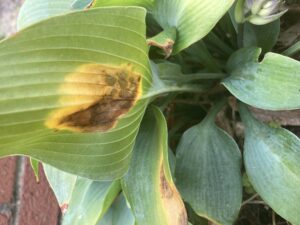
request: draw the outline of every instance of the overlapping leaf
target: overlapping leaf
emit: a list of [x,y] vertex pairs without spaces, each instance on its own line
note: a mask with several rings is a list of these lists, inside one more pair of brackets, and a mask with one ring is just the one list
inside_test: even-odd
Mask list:
[[50,185],[55,195],[59,205],[63,211],[67,210],[71,200],[72,196],[77,180],[79,177],[75,175],[59,170],[53,167],[46,164],[43,165],[43,166],[45,174]]
[[[121,189],[120,183],[119,181],[109,182],[94,181],[76,176],[57,169],[46,164],[44,164],[44,169],[48,180],[55,194],[61,209],[63,218],[62,223],[64,225],[97,225],[100,220],[107,221],[111,213],[112,209],[107,212],[108,208],[114,208],[112,205]],[[126,211],[122,201],[118,201],[119,206],[113,206],[118,209],[113,211],[116,213],[116,218],[130,216],[130,210]]]
[[274,53],[267,53],[262,61],[258,63],[258,58],[260,54],[260,49],[256,48],[245,48],[238,51],[232,55],[228,62],[227,67],[230,77],[226,78],[223,83],[228,90],[240,100],[248,104],[259,108],[273,110],[288,110],[300,108],[300,94],[299,90],[300,84],[300,62],[297,61],[291,58]]
[[296,225],[300,224],[300,217],[299,213],[300,203],[300,168],[299,164],[300,158],[300,140],[292,133],[280,127],[271,127],[260,122],[252,117],[246,106],[241,104],[240,109],[241,116],[246,128],[244,150],[244,159],[246,171],[253,186],[259,194],[279,215]]
[[[115,127],[104,132],[73,132],[61,130],[58,123],[58,129],[49,129],[53,124],[47,125],[46,120],[54,113],[54,121],[56,117],[55,111],[65,107],[80,107],[85,104],[89,104],[96,97],[98,92],[108,90],[96,82],[98,71],[103,68],[109,71],[116,71],[121,68],[126,68],[127,73],[138,74],[141,78],[140,95],[146,92],[151,85],[151,75],[149,69],[145,36],[145,10],[137,7],[115,7],[97,9],[55,17],[27,28],[14,36],[0,43],[0,156],[15,154],[26,154],[68,172],[95,179],[111,179],[122,176],[126,172],[135,138],[147,101],[137,101],[127,114],[120,117]],[[76,74],[75,79],[72,74]]]
[[64,14],[68,12],[80,9],[83,9],[89,5],[92,1],[93,0],[49,0],[51,1],[43,0],[26,0],[22,6],[20,12],[18,16],[18,29],[22,29],[32,24],[48,18],[54,16]]
[[175,53],[177,53],[204,37],[216,24],[231,6],[234,1],[232,0],[160,0],[145,0],[141,1],[133,0],[112,0],[108,1],[96,0],[93,7],[101,7],[111,5],[138,5],[146,7],[164,30],[168,30],[171,28],[176,28],[177,32],[177,37],[173,51]]
[[94,181],[82,178],[78,178],[75,185],[72,195],[70,203],[65,215],[63,217],[62,225],[97,225],[100,220],[105,214],[108,209],[111,205],[120,191],[121,187],[119,181],[108,182]]
[[154,7],[153,12],[154,17],[163,28],[166,29],[173,27],[177,28],[177,37],[174,48],[174,53],[181,51],[202,38],[211,31],[211,30],[232,5],[234,1],[232,0],[170,0],[157,0]]
[[243,46],[246,47],[253,47],[253,46],[262,48],[262,49],[264,53],[268,52],[273,48],[276,43],[277,42],[280,31],[280,19],[277,20],[271,23],[264,25],[257,26],[250,23],[245,23],[244,25]]
[[166,123],[162,114],[157,108],[150,108],[143,121],[134,150],[132,161],[128,172],[122,181],[122,188],[134,214],[137,224],[150,225],[187,225],[187,218],[185,208],[180,196],[172,180],[168,159],[167,132]]
[[[223,74],[211,73],[198,73],[187,75],[189,74],[182,74],[180,66],[176,64],[172,63],[165,62],[156,64],[151,62],[151,66],[153,81],[152,89],[148,91],[148,96],[153,96],[165,93],[176,92],[203,92],[207,90],[212,87],[214,83],[210,79],[218,79]],[[209,81],[202,81],[207,79]]]
[[[172,52],[174,41],[176,41],[173,52],[176,53],[186,48],[204,37],[213,28],[234,2],[233,0],[224,0],[221,2],[217,0],[196,0],[129,0],[26,0],[25,4],[22,6],[18,20],[18,24],[19,28],[23,28],[31,24],[52,16],[63,14],[72,11],[85,8],[89,6],[97,8],[97,7],[120,6],[138,6],[145,7],[154,17],[166,32],[165,39],[173,39],[168,51]],[[171,36],[169,36],[169,30],[175,29],[175,33]]]
[[197,214],[210,220],[218,224],[227,225],[232,225],[237,217],[241,205],[242,197],[242,187],[240,167],[241,163],[241,155],[237,145],[233,139],[226,133],[215,125],[214,120],[223,103],[216,105],[216,106],[201,123],[191,128],[185,132],[178,146],[176,157],[176,168],[175,173],[177,186],[185,201],[188,202]]
[[127,205],[126,200],[123,194],[121,194],[115,201],[111,207],[105,215],[97,225],[135,225],[135,220],[133,215],[130,209],[129,209]]

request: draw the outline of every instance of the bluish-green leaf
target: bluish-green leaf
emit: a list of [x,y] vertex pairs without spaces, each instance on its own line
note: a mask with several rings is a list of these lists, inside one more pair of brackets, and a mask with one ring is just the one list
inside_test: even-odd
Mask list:
[[57,169],[48,165],[44,164],[44,168],[48,181],[54,192],[60,206],[63,216],[62,225],[95,225],[107,214],[106,212],[113,202],[121,189],[120,183],[119,181],[109,182],[100,182],[82,178]]
[[226,133],[215,125],[214,120],[216,115],[223,104],[216,106],[201,123],[191,128],[185,132],[178,146],[176,157],[177,157],[175,174],[177,186],[185,201],[188,202],[197,214],[210,220],[218,224],[225,225],[232,225],[237,217],[240,209],[242,199],[241,164],[241,155],[237,145],[233,139]]
[[273,22],[265,25],[254,25],[250,23],[245,23],[244,25],[243,46],[246,47],[261,47],[264,53],[268,52],[273,48],[276,43],[277,42],[280,31],[280,19],[278,19]]
[[71,200],[72,196],[78,177],[78,176],[59,170],[53,167],[46,164],[43,164],[45,174],[50,185],[55,195],[59,205],[63,211],[67,210]]
[[228,90],[236,97],[242,101],[248,104],[259,108],[271,110],[283,110],[300,109],[300,62],[288,57],[274,53],[267,53],[261,62],[257,61],[261,50],[257,48],[246,48],[237,51],[232,55],[227,64],[227,69],[230,76],[223,81],[223,83]]
[[163,29],[167,30],[171,28],[177,28],[177,38],[174,46],[173,53],[177,53],[199,40],[209,33],[216,24],[232,5],[234,0],[158,0],[144,0],[140,1],[134,0],[114,0],[108,1],[96,0],[94,6],[97,7],[101,7],[111,5],[138,5],[146,7],[161,26]]
[[105,215],[97,225],[135,225],[135,220],[133,215],[130,209],[128,208],[125,197],[124,197],[122,193],[115,201],[111,207],[107,212]]
[[26,0],[22,6],[19,13],[18,18],[18,29],[22,29],[30,25],[45,19],[55,16],[67,13],[73,11],[86,8],[93,0]]
[[70,203],[66,213],[63,217],[62,225],[96,225],[104,215],[115,199],[121,189],[120,182],[118,181],[108,182],[104,182],[94,181],[82,178],[78,178],[75,185],[72,195]]
[[300,225],[300,216],[299,212],[300,204],[300,142],[299,138],[292,133],[280,127],[272,127],[262,123],[255,119],[245,105],[240,104],[240,112],[244,123],[246,127],[245,131],[244,156],[244,161],[247,173],[251,183],[257,192],[268,205],[279,215],[295,225]]

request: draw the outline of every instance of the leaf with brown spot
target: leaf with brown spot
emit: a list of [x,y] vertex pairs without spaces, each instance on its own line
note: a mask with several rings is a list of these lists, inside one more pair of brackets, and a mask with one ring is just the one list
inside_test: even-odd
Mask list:
[[[94,132],[98,131],[103,132],[107,131],[115,127],[120,116],[125,115],[136,103],[141,94],[141,75],[134,72],[132,68],[128,65],[118,67],[96,64],[85,64],[81,66],[74,72],[65,77],[65,82],[61,84],[60,91],[62,94],[60,101],[62,105],[72,105],[54,111],[46,121],[46,126],[52,129],[61,130],[67,130],[81,132]],[[82,96],[84,96],[86,103],[82,103]],[[71,99],[68,95],[72,95]]]
[[148,56],[148,47],[146,43],[145,9],[138,7],[115,7],[81,11],[51,18],[35,24],[21,31],[16,35],[0,42],[0,157],[15,154],[27,155],[60,169],[73,174],[98,180],[109,180],[122,177],[127,171],[133,146],[145,109],[148,104],[148,99],[142,98],[152,85],[152,79]]
[[184,204],[179,193],[174,184],[171,175],[168,158],[167,131],[167,126],[163,115],[157,108],[153,107],[148,110],[142,123],[135,147],[129,171],[122,181],[123,190],[127,199],[136,218],[137,224],[150,225],[187,225],[187,216]]

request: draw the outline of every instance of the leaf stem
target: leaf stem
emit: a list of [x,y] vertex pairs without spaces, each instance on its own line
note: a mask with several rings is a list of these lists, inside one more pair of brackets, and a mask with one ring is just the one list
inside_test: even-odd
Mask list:
[[238,42],[238,47],[241,48],[243,47],[244,31],[244,25],[245,24],[241,23],[239,24],[238,25],[238,32],[237,36]]
[[224,54],[231,55],[234,51],[230,46],[221,39],[213,32],[210,32],[205,39],[206,39],[206,41],[210,42],[215,46],[216,46],[222,50]]
[[221,73],[195,73],[191,74],[187,74],[183,75],[185,76],[184,78],[187,82],[194,81],[202,80],[213,79],[223,79],[227,77],[228,75],[229,74]]
[[163,77],[163,80],[166,81],[170,81],[175,82],[181,85],[184,84],[189,84],[193,83],[194,84],[196,82],[206,80],[212,80],[223,79],[227,77],[228,75],[229,74],[221,73],[194,73],[192,74],[186,74],[177,76]]
[[150,98],[154,98],[164,94],[178,92],[202,93],[202,92],[206,91],[211,88],[211,85],[199,85],[191,84],[189,85],[177,86],[173,85],[171,86],[167,86],[157,89],[153,89],[151,90],[146,94],[141,97],[141,99]]
[[272,225],[276,225],[276,216],[274,211],[272,211]]
[[243,207],[244,206],[259,196],[258,194],[255,194],[248,199],[243,202],[241,206]]
[[219,112],[224,106],[227,102],[227,98],[225,97],[223,98],[222,98],[214,104],[214,105],[208,113],[206,117],[203,121],[203,122],[205,121],[209,122],[214,121],[215,118]]

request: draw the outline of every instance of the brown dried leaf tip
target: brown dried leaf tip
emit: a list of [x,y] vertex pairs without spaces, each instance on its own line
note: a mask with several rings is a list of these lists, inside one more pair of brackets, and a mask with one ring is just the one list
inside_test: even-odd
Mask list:
[[98,64],[84,64],[74,72],[66,76],[65,81],[61,86],[59,91],[61,94],[60,102],[63,107],[51,113],[45,124],[49,128],[59,130],[68,130],[78,132],[94,132],[98,131],[103,132],[107,131],[115,127],[120,116],[126,114],[135,104],[141,94],[141,75],[135,72],[129,64],[118,67]]
[[168,224],[173,225],[186,225],[188,224],[188,220],[186,210],[183,202],[180,195],[173,182],[169,182],[166,178],[164,168],[165,167],[161,166],[160,173],[160,190],[162,203],[164,207],[166,214]]

